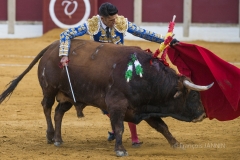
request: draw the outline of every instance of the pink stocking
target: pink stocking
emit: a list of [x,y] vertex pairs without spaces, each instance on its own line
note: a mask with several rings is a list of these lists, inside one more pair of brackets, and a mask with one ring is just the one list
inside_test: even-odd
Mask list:
[[137,133],[136,126],[134,123],[128,122],[129,130],[130,128],[132,142],[139,142]]

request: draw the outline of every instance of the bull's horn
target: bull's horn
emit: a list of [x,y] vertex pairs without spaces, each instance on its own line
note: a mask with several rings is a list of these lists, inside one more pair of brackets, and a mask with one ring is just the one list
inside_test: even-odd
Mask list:
[[207,90],[213,86],[214,82],[213,82],[209,85],[205,86],[197,85],[187,80],[184,80],[183,82],[184,86],[190,89],[197,91],[203,91]]

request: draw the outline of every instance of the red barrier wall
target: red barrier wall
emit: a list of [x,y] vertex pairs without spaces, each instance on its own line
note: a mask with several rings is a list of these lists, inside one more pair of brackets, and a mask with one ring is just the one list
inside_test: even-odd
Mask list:
[[42,21],[42,12],[43,4],[42,0],[16,0],[16,21]]
[[195,23],[238,23],[239,2],[239,0],[192,0],[192,22]]
[[[68,0],[62,1],[64,0],[55,0],[53,7],[51,7],[50,2],[52,0],[44,0],[43,3],[43,33],[44,33],[54,28],[71,28],[67,26],[65,27],[60,27],[57,23],[64,25],[72,25],[76,24],[81,20],[83,19],[86,10],[85,5],[83,0],[73,0],[75,1]],[[93,17],[92,16],[97,14],[97,0],[89,0],[90,4],[91,11],[89,17]],[[51,17],[50,10],[52,10],[52,12],[56,18],[55,19]],[[74,11],[74,7],[76,9],[75,12],[72,11]],[[68,16],[66,13],[70,13],[69,14]],[[74,14],[70,14],[72,12]]]
[[7,21],[7,0],[0,0],[0,21]]
[[176,15],[176,19],[175,22],[183,22],[183,0],[142,0],[143,4],[142,5],[142,21],[145,22],[158,22],[167,23],[171,21],[173,17],[173,15]]
[[[239,0],[192,0],[192,23],[213,23],[234,24],[238,24],[239,8]],[[183,22],[183,0],[142,0],[142,22],[160,22],[167,23],[171,20],[173,15],[177,15],[176,22]],[[49,12],[49,4],[51,0],[16,0],[16,21],[43,21],[43,29],[44,33],[51,29],[58,27],[51,19]],[[54,12],[56,13],[56,17],[63,23],[72,24],[76,23],[82,18],[85,11],[84,6],[83,0],[56,0],[56,8],[54,8]],[[123,15],[131,21],[134,22],[134,0],[89,0],[91,4],[91,10],[90,17],[94,15],[98,14],[98,9],[101,4],[105,2],[109,2],[117,6],[119,11],[119,15]],[[80,5],[78,10],[70,16],[63,14],[65,8],[67,4],[62,5],[63,1],[67,1],[72,2],[77,1]],[[0,0],[0,21],[7,21],[7,0]],[[74,5],[69,5],[68,12],[74,9]]]
[[133,7],[134,9],[134,0],[98,0],[98,9],[102,3],[109,2],[116,6],[117,7],[119,12],[118,13],[119,15],[123,15],[124,17],[128,18],[129,21],[133,22],[134,20],[133,14],[134,12]]

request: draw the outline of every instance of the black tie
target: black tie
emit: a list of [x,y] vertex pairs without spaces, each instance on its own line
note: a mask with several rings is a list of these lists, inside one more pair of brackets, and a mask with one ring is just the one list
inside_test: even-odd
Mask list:
[[106,35],[109,40],[110,36],[109,27],[106,27]]

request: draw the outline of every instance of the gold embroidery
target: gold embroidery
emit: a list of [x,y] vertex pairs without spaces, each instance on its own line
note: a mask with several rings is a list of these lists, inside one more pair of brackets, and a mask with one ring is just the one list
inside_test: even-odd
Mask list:
[[115,30],[116,29],[112,28],[111,33],[111,37],[116,37]]
[[73,33],[76,34],[77,32],[77,30],[75,29],[73,29]]
[[73,32],[71,30],[70,35],[73,35]]
[[68,55],[68,42],[62,42],[59,49],[59,53],[60,57],[62,55]]
[[99,36],[99,41],[102,42],[108,43],[108,41],[107,37],[105,37],[101,36],[100,38]]
[[121,40],[119,36],[118,36],[114,38],[112,38],[112,40],[114,44],[119,44],[117,43]]
[[106,36],[106,29],[105,31],[102,27],[100,30],[101,30],[101,34],[102,36]]
[[126,32],[128,27],[127,20],[124,16],[118,16],[115,21],[116,22],[114,26],[116,30],[120,32],[121,33],[122,33]]
[[134,25],[131,23],[129,23],[129,27],[132,27]]
[[93,16],[92,18],[87,20],[88,29],[88,33],[91,35],[95,35],[98,31],[99,27],[99,21],[98,16]]
[[81,32],[83,28],[82,27],[82,26],[78,28],[78,31]]
[[132,30],[135,30],[136,27],[133,25],[131,27]]
[[85,30],[87,28],[83,25],[81,26],[82,30]]

